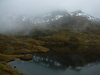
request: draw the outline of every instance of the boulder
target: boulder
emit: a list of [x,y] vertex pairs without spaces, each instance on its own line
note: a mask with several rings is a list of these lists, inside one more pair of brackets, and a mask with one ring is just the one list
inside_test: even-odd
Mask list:
[[23,56],[19,58],[22,60],[27,61],[32,59],[34,57],[30,54],[26,54],[28,55],[23,55]]

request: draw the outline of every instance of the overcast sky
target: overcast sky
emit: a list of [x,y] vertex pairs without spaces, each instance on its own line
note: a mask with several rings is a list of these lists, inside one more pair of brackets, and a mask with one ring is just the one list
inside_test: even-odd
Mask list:
[[68,11],[72,11],[81,10],[95,17],[96,17],[100,18],[100,0],[0,0],[0,13],[12,13],[27,14],[31,14],[33,15],[47,12],[58,9],[66,10]]

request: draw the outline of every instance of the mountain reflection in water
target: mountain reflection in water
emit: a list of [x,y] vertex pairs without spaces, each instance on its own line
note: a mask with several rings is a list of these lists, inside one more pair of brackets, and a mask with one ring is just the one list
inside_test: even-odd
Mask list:
[[[20,72],[25,74],[26,75],[67,75],[65,74],[70,75],[100,75],[100,56],[99,49],[97,50],[96,48],[95,50],[91,47],[92,49],[89,50],[89,47],[87,52],[85,48],[85,52],[83,49],[84,52],[76,53],[67,53],[69,52],[59,53],[51,52],[45,53],[33,54],[33,59],[29,61],[23,61],[19,59],[14,59],[16,60],[8,63],[13,69],[15,65],[16,67],[16,69]],[[75,52],[77,51],[75,50],[74,50]]]

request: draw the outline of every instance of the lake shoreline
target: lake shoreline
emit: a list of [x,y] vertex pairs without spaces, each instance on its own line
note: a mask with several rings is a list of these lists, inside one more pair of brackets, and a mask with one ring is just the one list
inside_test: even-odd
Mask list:
[[[84,58],[80,56],[75,54],[76,55],[70,54],[65,56],[65,55],[60,56],[58,53],[58,55],[50,53],[46,53],[42,54],[36,54],[34,55],[32,60],[28,61],[24,61],[19,59],[19,58],[14,61],[8,63],[12,64],[10,63],[12,63],[16,64],[11,66],[14,68],[15,65],[17,69],[18,70],[20,71],[17,71],[25,74],[28,75],[47,75],[48,72],[48,75],[51,73],[52,75],[56,74],[54,75],[63,75],[61,74],[65,75],[65,74],[69,75],[72,73],[76,73],[71,75],[79,75],[81,74],[79,74],[80,72],[83,74],[80,75],[83,75],[85,74],[84,73],[85,70],[86,72],[86,74],[85,75],[86,75],[87,75],[88,72],[89,74],[90,75],[94,75],[95,72],[96,74],[96,70],[94,71],[91,70],[93,70],[97,68],[97,69],[100,68],[100,61],[99,61],[100,59],[94,60],[92,56],[89,56],[92,57],[93,60],[91,61],[91,59],[89,58],[90,60],[86,59],[84,59]],[[67,70],[68,71],[70,74],[67,74]],[[91,71],[92,71],[93,74],[91,74]],[[98,71],[97,71],[98,73],[100,72]],[[60,72],[59,73],[59,74],[56,73]]]

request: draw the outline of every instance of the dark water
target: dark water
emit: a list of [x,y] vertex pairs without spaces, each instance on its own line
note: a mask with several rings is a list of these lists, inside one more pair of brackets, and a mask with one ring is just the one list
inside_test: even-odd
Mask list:
[[23,61],[19,59],[16,58],[15,61],[10,62],[8,63],[13,69],[15,65],[16,67],[15,69],[19,71],[20,73],[24,73],[26,75],[100,75],[100,59],[99,54],[94,53],[90,54],[92,53],[84,54],[68,54],[64,53],[66,54],[62,53],[64,54],[58,53],[59,54],[55,53],[57,54],[53,53],[46,53],[42,54],[35,54],[33,55],[33,59],[29,61]]

